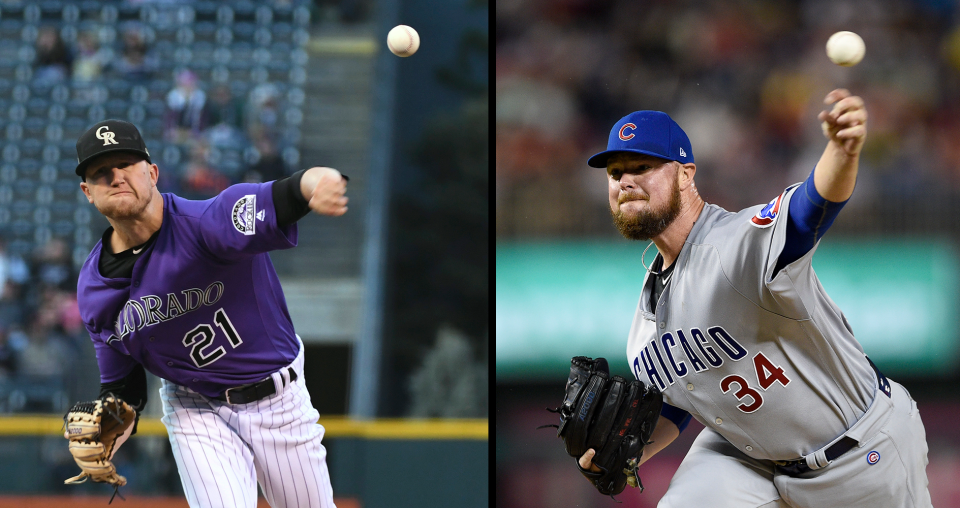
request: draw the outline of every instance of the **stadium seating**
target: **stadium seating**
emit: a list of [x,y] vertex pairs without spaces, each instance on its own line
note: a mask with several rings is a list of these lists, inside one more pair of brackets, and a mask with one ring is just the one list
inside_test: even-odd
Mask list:
[[[163,118],[166,94],[174,87],[174,76],[183,69],[194,71],[207,91],[216,83],[227,83],[235,96],[245,97],[259,84],[273,83],[279,93],[278,123],[284,159],[297,163],[304,99],[302,87],[306,80],[307,53],[303,48],[308,39],[309,3],[305,0],[289,2],[201,1],[190,3],[143,3],[47,0],[0,5],[0,235],[13,253],[25,256],[51,237],[68,240],[79,265],[101,232],[91,230],[92,210],[77,186],[75,140],[91,124],[107,118],[122,118],[137,124],[162,171],[175,176],[189,156],[189,149],[163,140]],[[41,82],[36,78],[34,45],[41,27],[54,26],[67,45],[74,46],[79,33],[94,32],[102,47],[112,49],[114,58],[122,54],[123,32],[132,28],[140,31],[158,65],[154,75],[137,82],[109,72],[93,82]],[[231,146],[212,152],[226,175],[236,176],[257,155]]]

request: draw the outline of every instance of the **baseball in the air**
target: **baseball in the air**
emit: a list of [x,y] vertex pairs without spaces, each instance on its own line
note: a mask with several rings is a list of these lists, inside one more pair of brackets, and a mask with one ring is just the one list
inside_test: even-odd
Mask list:
[[826,46],[826,51],[827,55],[832,62],[841,66],[852,66],[858,64],[863,58],[865,54],[865,45],[863,40],[858,34],[848,31],[841,31],[832,35],[828,40]]
[[390,51],[394,54],[401,57],[407,57],[412,55],[418,50],[420,43],[420,39],[416,30],[409,26],[405,25],[398,25],[389,31],[387,38],[387,44]]

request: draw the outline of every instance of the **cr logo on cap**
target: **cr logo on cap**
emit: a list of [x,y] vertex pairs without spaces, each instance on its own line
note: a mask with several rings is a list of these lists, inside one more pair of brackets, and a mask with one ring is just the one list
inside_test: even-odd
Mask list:
[[635,134],[631,133],[628,135],[623,134],[627,128],[631,128],[629,129],[634,130],[638,127],[632,123],[625,123],[621,128],[619,132],[619,138],[624,141],[627,141],[635,137]]
[[104,140],[103,146],[107,146],[111,144],[119,144],[114,138],[116,134],[108,130],[105,132],[101,132],[110,127],[106,126],[102,126],[96,130],[96,138]]

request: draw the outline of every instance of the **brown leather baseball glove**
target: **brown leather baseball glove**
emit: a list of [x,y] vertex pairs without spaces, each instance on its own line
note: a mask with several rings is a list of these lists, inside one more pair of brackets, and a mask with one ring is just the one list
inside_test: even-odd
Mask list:
[[69,441],[69,450],[81,470],[81,474],[65,480],[66,484],[83,483],[89,478],[96,482],[108,483],[115,487],[114,496],[118,495],[118,489],[126,484],[126,478],[118,474],[114,465],[111,461],[117,449],[132,433],[136,415],[135,409],[121,399],[109,394],[98,400],[86,402],[77,402],[64,417],[66,430],[64,435]]

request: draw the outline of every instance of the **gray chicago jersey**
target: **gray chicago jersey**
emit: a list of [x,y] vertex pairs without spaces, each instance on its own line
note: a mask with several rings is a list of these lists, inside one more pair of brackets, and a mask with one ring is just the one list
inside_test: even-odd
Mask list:
[[636,378],[660,386],[666,402],[687,411],[749,456],[760,459],[788,460],[807,455],[846,431],[870,406],[877,388],[877,377],[842,313],[821,286],[810,263],[817,246],[775,274],[775,265],[785,242],[788,207],[795,185],[766,205],[757,205],[734,214],[714,205],[706,205],[688,237],[655,310],[650,308],[651,276],[647,275],[628,339],[627,357]]

